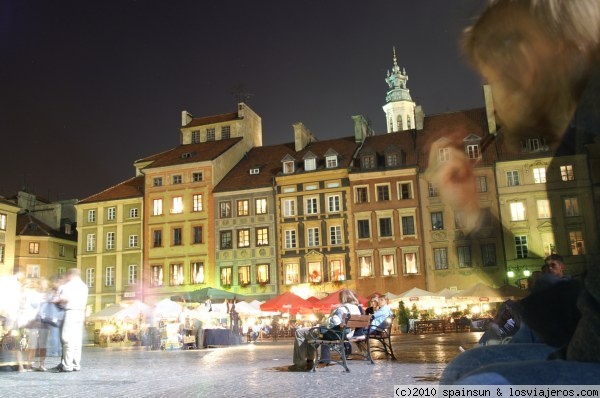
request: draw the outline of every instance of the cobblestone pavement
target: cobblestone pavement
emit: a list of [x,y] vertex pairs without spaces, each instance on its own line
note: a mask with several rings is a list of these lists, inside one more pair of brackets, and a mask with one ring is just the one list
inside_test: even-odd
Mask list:
[[[459,353],[458,346],[462,345],[467,348],[475,344],[480,334],[474,333],[416,336],[408,335],[394,336],[394,345],[399,361],[377,358],[374,365],[358,360],[348,361],[351,372],[347,373],[339,366],[320,367],[316,373],[288,372],[286,367],[292,363],[292,341],[264,342],[230,347],[196,350],[149,351],[142,349],[106,349],[98,347],[84,347],[82,371],[67,373],[33,372],[17,373],[11,365],[13,352],[0,352],[3,365],[0,374],[0,397],[115,397],[272,397],[276,396],[325,397],[342,395],[384,397],[393,395],[393,386],[401,384],[434,384],[449,360]],[[46,364],[48,368],[60,362],[58,357],[49,357]]]

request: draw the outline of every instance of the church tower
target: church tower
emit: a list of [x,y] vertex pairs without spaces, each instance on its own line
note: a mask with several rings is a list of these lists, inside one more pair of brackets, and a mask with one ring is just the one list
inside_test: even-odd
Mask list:
[[387,132],[403,131],[415,128],[415,110],[416,104],[411,98],[409,90],[406,85],[408,78],[404,69],[401,71],[397,61],[395,46],[393,49],[393,67],[391,73],[389,69],[385,80],[388,85],[388,89],[386,97],[386,103],[383,107],[386,117]]

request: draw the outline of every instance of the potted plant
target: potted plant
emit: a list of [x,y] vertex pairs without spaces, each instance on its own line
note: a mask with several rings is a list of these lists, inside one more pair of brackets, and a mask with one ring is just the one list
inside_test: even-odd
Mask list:
[[403,301],[400,301],[399,303],[398,318],[398,322],[401,333],[407,333],[409,328],[409,324],[410,312],[406,307]]

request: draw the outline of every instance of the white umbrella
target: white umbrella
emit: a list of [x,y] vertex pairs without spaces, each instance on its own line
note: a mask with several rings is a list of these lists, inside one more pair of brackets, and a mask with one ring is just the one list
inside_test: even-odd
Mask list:
[[107,321],[115,317],[116,314],[121,311],[126,307],[120,304],[112,304],[93,314],[86,319],[89,321]]
[[161,319],[178,320],[181,313],[183,309],[181,305],[169,299],[163,299],[156,304],[154,308],[154,314],[157,319]]
[[400,302],[398,301],[403,301],[408,308],[414,304],[420,309],[428,309],[432,308],[441,307],[445,304],[445,297],[432,292],[431,292],[415,287],[401,294],[396,298],[390,301],[391,303],[396,304]]
[[149,314],[151,310],[150,306],[140,301],[136,301],[130,305],[126,306],[120,311],[115,314],[113,318],[120,320],[128,319],[137,320],[141,316]]

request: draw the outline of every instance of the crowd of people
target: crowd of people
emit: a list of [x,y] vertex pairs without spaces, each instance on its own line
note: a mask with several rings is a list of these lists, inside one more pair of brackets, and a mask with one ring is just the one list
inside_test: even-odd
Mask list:
[[[3,295],[1,312],[2,320],[1,336],[3,347],[14,349],[18,372],[37,371],[69,372],[81,370],[81,354],[86,305],[87,305],[88,288],[80,277],[80,271],[75,268],[69,269],[62,278],[28,280],[20,267],[16,267],[13,276],[2,282]],[[62,359],[58,365],[49,369],[45,365],[49,353]]]

